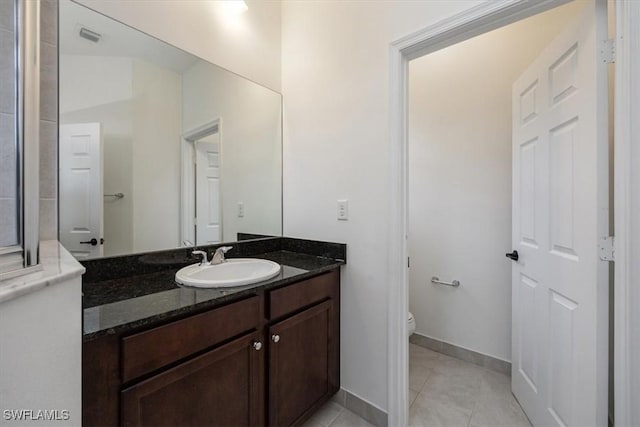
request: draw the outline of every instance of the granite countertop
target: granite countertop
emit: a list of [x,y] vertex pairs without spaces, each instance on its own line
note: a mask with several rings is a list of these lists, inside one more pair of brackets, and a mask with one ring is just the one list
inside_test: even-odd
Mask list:
[[170,268],[137,275],[87,283],[83,283],[83,340],[88,341],[103,335],[120,333],[129,330],[183,316],[190,312],[197,312],[233,300],[258,293],[257,291],[281,286],[326,272],[345,264],[342,260],[284,250],[277,250],[251,256],[271,260],[280,264],[282,268],[278,276],[263,282],[240,287],[217,289],[205,289],[193,288],[177,285],[173,279],[177,270],[175,264],[169,262]]

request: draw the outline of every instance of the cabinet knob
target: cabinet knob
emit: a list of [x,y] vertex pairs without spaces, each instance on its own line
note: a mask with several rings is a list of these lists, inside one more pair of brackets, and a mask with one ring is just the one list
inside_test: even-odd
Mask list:
[[262,343],[259,341],[257,341],[253,343],[253,348],[257,351],[258,351],[262,349]]
[[275,334],[271,336],[271,338],[274,343],[278,343],[280,340],[280,336],[277,334]]

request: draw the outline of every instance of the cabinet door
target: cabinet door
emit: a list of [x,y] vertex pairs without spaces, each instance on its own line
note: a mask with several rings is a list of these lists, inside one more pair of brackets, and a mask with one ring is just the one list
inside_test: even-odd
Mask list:
[[336,340],[334,328],[333,301],[329,300],[278,323],[269,328],[269,424],[273,426],[288,426],[294,423],[320,400],[335,391],[333,384],[335,376],[337,361],[335,356]]
[[126,426],[165,426],[169,427],[188,426],[251,426],[264,424],[263,385],[264,350],[260,334],[256,332],[242,337],[181,364],[130,387],[122,391],[122,423]]

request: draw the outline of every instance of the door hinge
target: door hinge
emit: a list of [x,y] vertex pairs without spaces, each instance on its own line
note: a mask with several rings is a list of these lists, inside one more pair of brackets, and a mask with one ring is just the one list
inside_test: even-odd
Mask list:
[[602,62],[607,63],[615,63],[616,55],[616,44],[614,39],[609,39],[604,41],[603,39],[600,51],[600,55]]
[[407,267],[410,268],[410,257],[408,257],[407,260]]
[[612,235],[607,237],[600,238],[599,249],[600,259],[604,261],[608,261],[612,262],[615,261],[615,239]]

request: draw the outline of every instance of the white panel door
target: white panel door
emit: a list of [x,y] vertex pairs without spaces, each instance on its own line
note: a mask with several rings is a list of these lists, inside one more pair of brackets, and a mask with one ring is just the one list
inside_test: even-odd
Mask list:
[[221,202],[220,169],[220,153],[219,132],[195,142],[196,162],[196,245],[210,244],[221,242]]
[[608,235],[607,108],[607,66],[598,54],[606,35],[606,3],[600,0],[585,2],[584,13],[550,44],[513,85],[513,247],[519,252],[519,260],[512,265],[512,282],[513,337],[512,346],[512,391],[535,426],[607,426],[607,328],[608,280],[606,264],[599,259],[599,237]]
[[60,186],[59,190],[60,216],[60,240],[64,247],[78,259],[82,259],[102,256],[103,251],[101,241],[103,234],[103,190],[102,167],[102,136],[100,123],[60,125],[59,170]]

